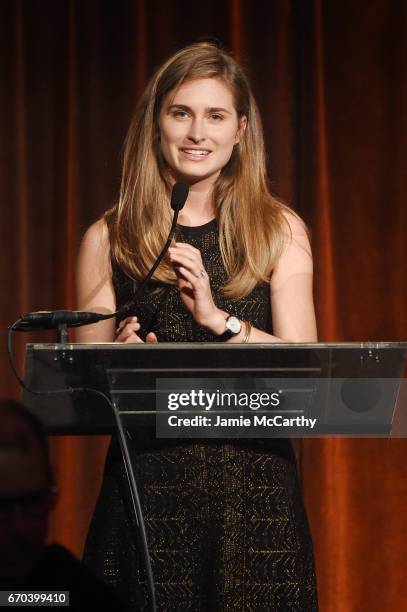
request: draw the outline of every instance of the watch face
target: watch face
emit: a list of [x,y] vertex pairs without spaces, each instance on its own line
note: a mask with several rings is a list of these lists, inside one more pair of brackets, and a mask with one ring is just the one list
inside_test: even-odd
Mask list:
[[241,329],[241,323],[240,321],[237,317],[231,316],[226,320],[226,326],[229,330],[235,334],[239,333]]

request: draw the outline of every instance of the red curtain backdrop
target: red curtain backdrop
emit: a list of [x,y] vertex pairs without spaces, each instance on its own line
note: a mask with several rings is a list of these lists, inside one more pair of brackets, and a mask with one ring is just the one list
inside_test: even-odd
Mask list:
[[[121,146],[136,102],[151,72],[172,52],[191,41],[215,39],[242,59],[248,70],[263,117],[273,191],[301,213],[310,227],[315,263],[315,297],[321,341],[396,340],[407,339],[407,224],[405,155],[406,149],[406,89],[407,3],[395,0],[352,1],[234,0],[197,2],[154,0],[88,1],[3,0],[0,7],[0,269],[1,289],[0,322],[3,329],[23,311],[74,307],[74,272],[77,249],[84,229],[112,204],[118,192]],[[407,445],[405,440],[324,439],[303,441],[301,452],[302,481],[315,544],[321,611],[336,612],[402,610],[407,599],[406,572]],[[80,555],[99,485],[107,439],[98,437],[65,438],[53,441],[53,458],[62,497],[53,516],[50,535]],[[1,347],[0,392],[2,396],[20,396]],[[18,335],[15,354],[22,369],[25,341],[51,339],[51,335]]]

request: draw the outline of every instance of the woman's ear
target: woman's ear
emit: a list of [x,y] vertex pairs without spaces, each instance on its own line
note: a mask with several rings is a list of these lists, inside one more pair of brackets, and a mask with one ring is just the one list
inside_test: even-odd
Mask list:
[[242,138],[244,133],[247,126],[247,118],[244,114],[239,120],[239,125],[238,130],[236,134],[235,140],[235,144],[239,143],[241,138]]

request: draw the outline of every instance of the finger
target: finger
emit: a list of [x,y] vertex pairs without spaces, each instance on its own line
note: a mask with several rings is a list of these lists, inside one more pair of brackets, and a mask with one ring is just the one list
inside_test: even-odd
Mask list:
[[146,337],[146,343],[158,343],[158,340],[154,332],[149,332]]
[[174,246],[175,248],[179,248],[185,251],[190,251],[194,256],[199,255],[197,256],[201,256],[200,250],[188,243],[178,242],[176,242]]
[[203,275],[204,270],[201,263],[194,261],[187,257],[181,254],[175,254],[171,256],[172,263],[180,264],[183,267],[187,269],[194,274],[195,277],[200,280],[207,277],[206,272],[204,276]]
[[124,344],[137,343],[143,343],[143,340],[135,333],[134,333],[125,338],[121,338],[120,336],[116,338],[115,342],[120,342]]
[[195,291],[199,289],[201,287],[200,282],[201,279],[196,277],[195,274],[186,268],[182,266],[181,265],[178,269],[181,276],[184,280],[188,281],[189,284],[192,290]]
[[120,342],[123,342],[127,340],[130,336],[134,335],[136,331],[140,330],[140,324],[138,323],[134,323],[130,324],[127,324],[123,330],[117,335],[116,340]]
[[181,261],[189,261],[190,265],[200,266],[200,261],[196,258],[192,257],[191,254],[185,251],[178,249],[169,249],[169,258],[171,262],[183,260]]
[[139,323],[128,323],[125,327],[120,330],[118,330],[118,335],[123,335],[123,337],[125,337],[136,331],[137,331],[141,328]]
[[123,325],[129,323],[138,321],[138,317],[136,316],[130,316],[121,320],[120,325]]
[[137,343],[144,343],[143,341],[137,334],[133,333],[128,338],[123,341],[124,344]]
[[138,318],[135,316],[131,316],[133,317],[127,317],[120,322],[117,328],[116,333],[117,333],[124,328],[123,327],[130,323],[133,323],[138,321]]
[[176,245],[169,248],[169,255],[174,254],[181,254],[196,262],[197,265],[202,265],[202,259],[200,251],[191,245],[184,243],[177,243]]
[[191,283],[186,280],[184,275],[180,272],[179,267],[175,267],[175,271],[177,278],[179,282],[178,283],[179,288],[181,289],[185,287],[192,289],[192,287]]

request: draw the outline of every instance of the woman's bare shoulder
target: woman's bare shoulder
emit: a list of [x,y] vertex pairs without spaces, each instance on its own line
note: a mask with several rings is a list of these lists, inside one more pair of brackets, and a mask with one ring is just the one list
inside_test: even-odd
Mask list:
[[82,239],[82,246],[92,249],[102,249],[104,250],[109,249],[109,230],[103,217],[95,222],[86,230]]
[[309,242],[309,233],[307,229],[306,225],[302,218],[293,210],[286,206],[281,209],[281,213],[283,218],[283,230],[285,234],[290,236],[290,238],[298,237],[299,238],[306,238]]
[[111,277],[109,233],[107,226],[103,218],[91,225],[86,231],[82,239],[78,255],[77,264],[78,279],[86,279],[86,282],[92,284],[95,280],[100,281],[101,278]]
[[305,223],[299,215],[288,207],[284,207],[282,210],[283,224],[283,231],[285,238],[285,246],[282,253],[283,257],[287,252],[298,249],[303,252],[303,256],[307,256],[312,259],[312,255],[310,241],[310,233]]

